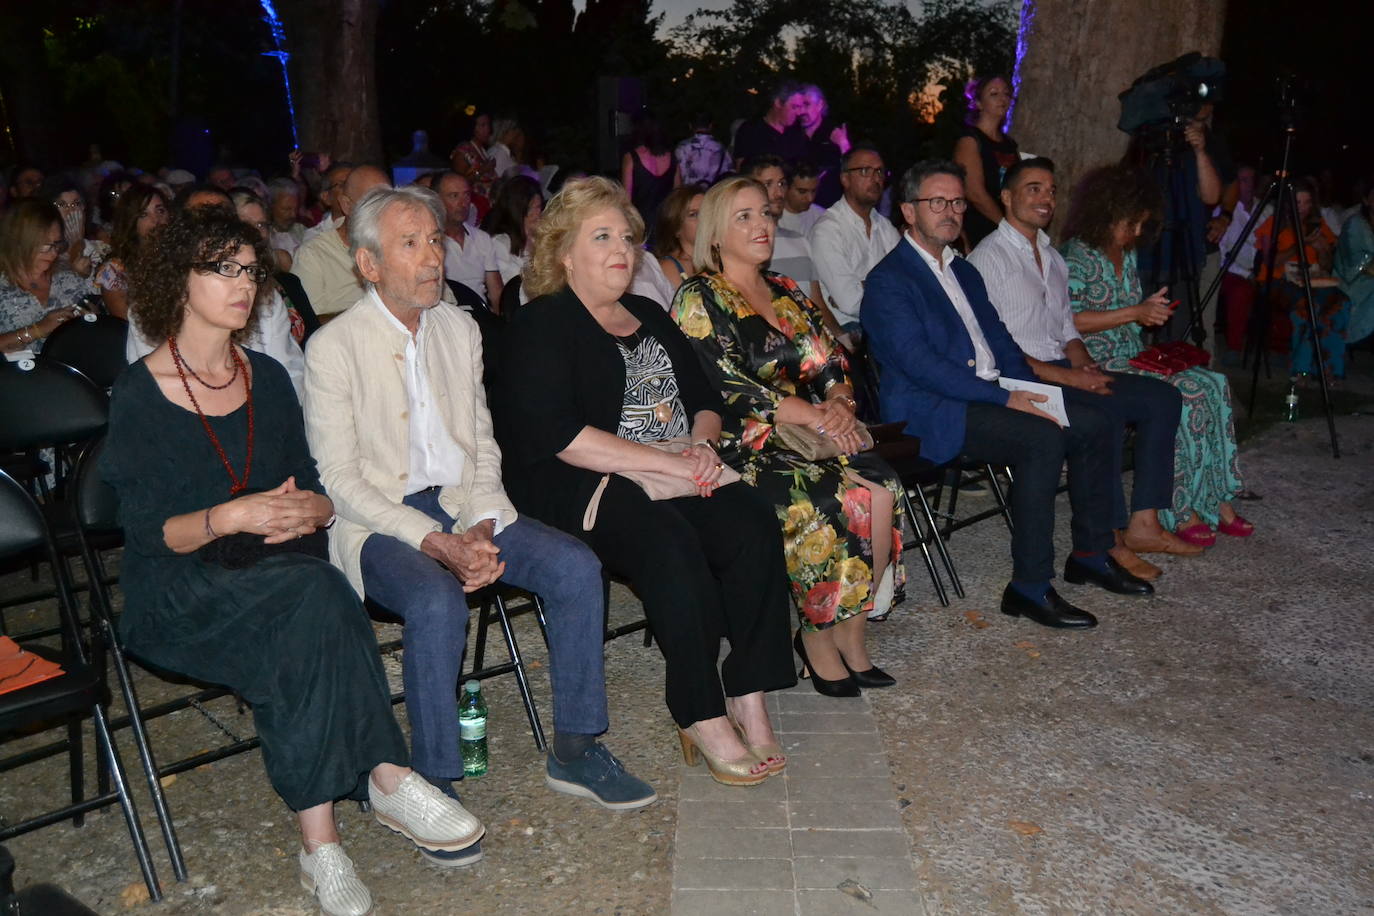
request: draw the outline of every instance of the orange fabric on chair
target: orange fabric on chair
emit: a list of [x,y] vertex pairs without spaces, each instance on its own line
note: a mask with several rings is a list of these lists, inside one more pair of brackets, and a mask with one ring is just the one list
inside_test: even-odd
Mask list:
[[7,636],[0,636],[0,693],[5,693],[23,688],[62,675],[64,670],[57,664],[34,653],[25,650]]

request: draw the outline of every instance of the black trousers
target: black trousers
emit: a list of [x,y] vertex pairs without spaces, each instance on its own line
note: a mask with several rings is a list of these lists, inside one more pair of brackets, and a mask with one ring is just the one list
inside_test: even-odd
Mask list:
[[[797,682],[792,665],[790,592],[780,524],[771,505],[751,487],[741,482],[720,488],[712,496],[650,501],[638,485],[613,474],[599,505],[596,524],[591,532],[575,532],[593,548],[607,570],[629,578],[644,604],[646,616],[665,659],[666,702],[679,727],[725,714],[724,697],[789,687]],[[717,671],[721,637],[728,639],[730,651]]]
[[1067,459],[1073,550],[1096,553],[1113,547],[1114,539],[1111,524],[1113,473],[1113,452],[1110,440],[1118,426],[1114,418],[1098,405],[1065,400],[1070,427],[1003,406],[974,401],[967,404],[964,453],[976,462],[1011,466],[1016,477],[1008,500],[1015,530],[1012,537],[1013,579],[1030,582],[1047,581],[1054,578],[1054,548],[1055,495],[1062,466]]
[[1133,485],[1129,512],[1151,509],[1169,509],[1173,500],[1175,442],[1183,399],[1178,390],[1162,379],[1123,373],[1107,373],[1112,377],[1111,394],[1103,395],[1068,387],[1063,388],[1066,403],[1099,408],[1109,414],[1117,424],[1112,436],[1115,483],[1112,492],[1112,528],[1125,528],[1129,516],[1121,478],[1126,424],[1135,425]]

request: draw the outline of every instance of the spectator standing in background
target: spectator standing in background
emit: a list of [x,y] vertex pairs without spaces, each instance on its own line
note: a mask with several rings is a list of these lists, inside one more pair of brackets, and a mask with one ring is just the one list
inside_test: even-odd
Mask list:
[[769,110],[762,118],[743,121],[735,133],[733,150],[737,168],[744,162],[759,155],[774,154],[788,162],[805,158],[808,154],[809,141],[804,131],[797,123],[806,105],[806,94],[799,84],[789,80],[781,83],[773,93]]
[[713,135],[713,121],[709,114],[699,111],[693,118],[693,134],[678,144],[674,151],[674,157],[677,164],[680,184],[699,184],[709,186],[730,168],[731,161],[725,148]]
[[797,122],[807,136],[808,150],[806,158],[814,165],[821,177],[815,199],[821,207],[829,207],[839,200],[842,194],[839,178],[840,160],[851,148],[847,125],[837,124],[828,117],[828,104],[822,90],[813,84],[804,86],[805,103]]
[[1013,97],[1010,81],[1001,75],[971,79],[965,89],[968,111],[965,124],[954,149],[953,160],[964,168],[967,175],[966,192],[970,206],[964,218],[964,229],[970,251],[999,224],[1004,215],[1000,196],[1003,174],[1019,157],[1017,143],[1002,129]]

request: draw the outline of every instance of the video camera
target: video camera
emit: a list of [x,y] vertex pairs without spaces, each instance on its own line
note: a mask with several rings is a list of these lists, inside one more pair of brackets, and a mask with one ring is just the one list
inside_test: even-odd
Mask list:
[[1172,145],[1182,142],[1182,130],[1205,103],[1216,103],[1222,99],[1226,74],[1225,64],[1220,59],[1205,57],[1196,51],[1154,68],[1136,80],[1129,89],[1120,94],[1121,112],[1117,127],[1124,132],[1138,136],[1152,146],[1161,143]]

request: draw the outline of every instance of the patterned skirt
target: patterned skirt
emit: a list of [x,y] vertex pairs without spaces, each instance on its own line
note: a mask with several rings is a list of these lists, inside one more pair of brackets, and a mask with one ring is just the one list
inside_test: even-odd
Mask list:
[[883,486],[892,494],[894,507],[891,558],[896,594],[901,596],[906,576],[901,562],[902,542],[900,527],[901,485],[893,470],[873,453],[813,462],[787,451],[765,447],[764,452],[752,454],[740,470],[745,481],[760,490],[774,504],[783,531],[786,563],[802,629],[810,631],[825,629],[873,608],[875,590],[872,533],[872,490],[853,480],[853,475]]
[[[1175,443],[1175,475],[1172,509],[1159,511],[1160,523],[1172,531],[1177,525],[1180,510],[1191,508],[1211,527],[1218,525],[1220,504],[1232,500],[1243,488],[1239,467],[1230,386],[1225,375],[1197,367],[1164,378],[1182,394],[1183,406]],[[1162,378],[1131,366],[1125,358],[1113,358],[1103,365],[1106,370]]]

